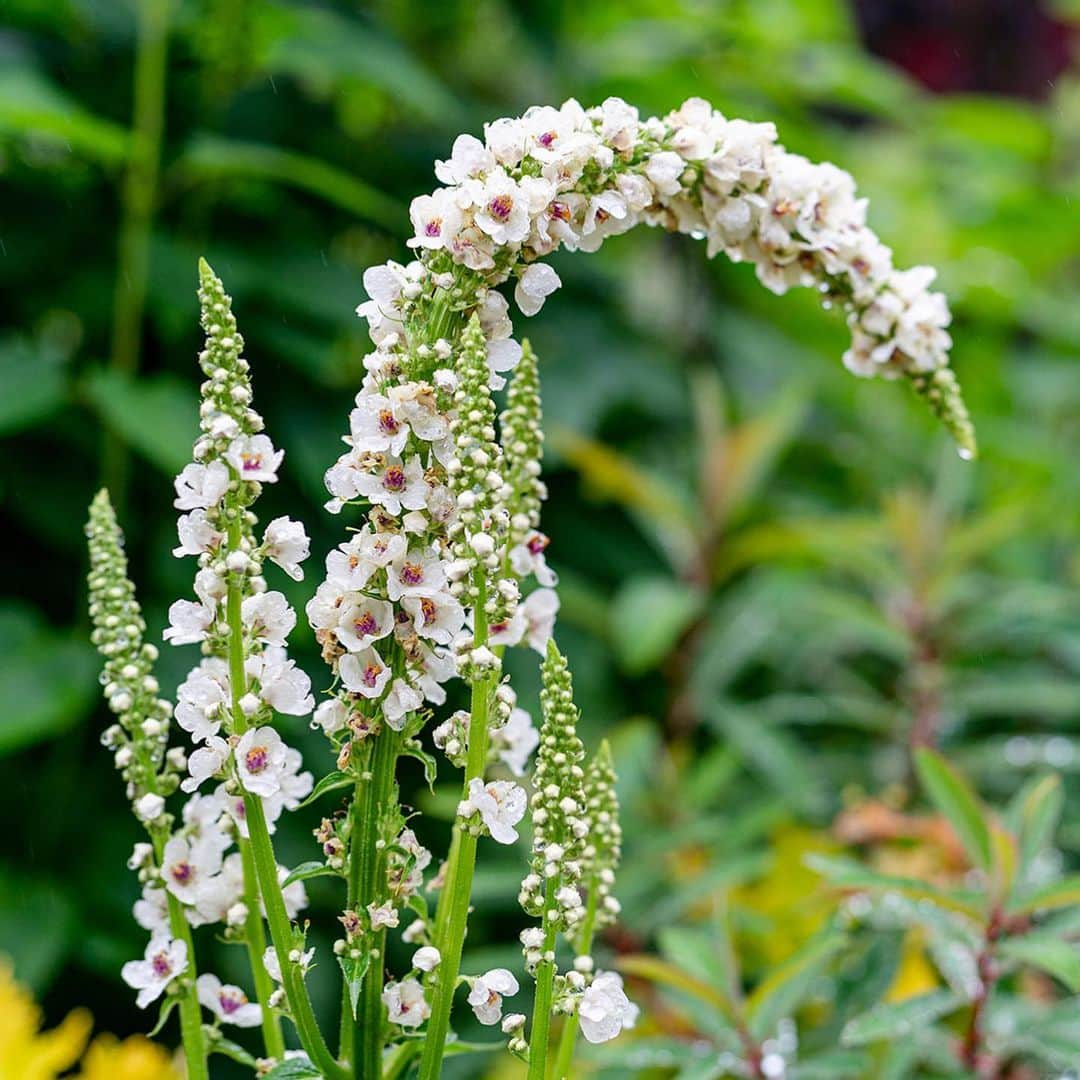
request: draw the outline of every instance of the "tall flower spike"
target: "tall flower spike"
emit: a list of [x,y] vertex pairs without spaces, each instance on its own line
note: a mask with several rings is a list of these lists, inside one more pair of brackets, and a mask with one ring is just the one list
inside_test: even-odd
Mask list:
[[172,705],[158,696],[159,686],[152,669],[159,652],[155,646],[144,641],[145,625],[127,566],[122,535],[107,491],[102,489],[91,503],[86,531],[90,556],[89,591],[89,612],[94,624],[91,640],[105,660],[101,678],[107,703],[120,722],[105,731],[102,741],[114,754],[114,759],[127,784],[127,793],[142,820],[151,821],[163,811],[163,796],[176,789],[177,777],[169,768],[160,776],[165,760]]
[[620,911],[618,902],[612,894],[616,872],[621,856],[622,829],[619,820],[619,805],[615,784],[616,780],[609,743],[605,739],[586,766],[585,781],[588,838],[583,854],[583,875],[589,891],[587,909],[592,915],[591,923],[574,941],[580,952],[587,953],[591,942],[582,942],[581,937],[613,922]]
[[[508,518],[505,505],[510,492],[501,472],[502,452],[496,440],[495,423],[496,410],[489,385],[490,371],[487,358],[487,343],[478,317],[474,315],[464,331],[458,365],[458,387],[454,396],[457,413],[451,425],[455,457],[447,464],[448,484],[456,499],[457,517],[447,528],[454,560],[449,567],[453,594],[475,609],[481,607],[488,620],[504,617],[506,598],[498,590],[497,576],[502,563],[501,555]],[[475,657],[475,649],[470,661],[476,677],[482,677],[497,666],[493,653],[489,664],[487,656]]]
[[[543,716],[533,780],[534,788],[530,803],[533,832],[533,849],[530,872],[523,881],[519,901],[526,912],[556,923],[570,935],[585,915],[577,885],[581,875],[589,824],[587,816],[583,745],[577,733],[578,710],[573,701],[572,677],[565,659],[551,640],[542,667],[541,703]],[[555,903],[554,910],[546,901],[553,895]]]
[[975,431],[961,393],[960,386],[952,369],[943,367],[929,373],[912,374],[910,378],[914,389],[927,403],[934,414],[945,426],[955,440],[960,456],[967,461],[977,457],[977,445]]
[[543,449],[542,411],[537,356],[526,339],[522,345],[522,356],[509,384],[506,408],[500,417],[505,477],[512,491],[510,503],[510,547],[522,544],[531,530],[539,529],[541,504],[547,494],[546,486],[540,478]]

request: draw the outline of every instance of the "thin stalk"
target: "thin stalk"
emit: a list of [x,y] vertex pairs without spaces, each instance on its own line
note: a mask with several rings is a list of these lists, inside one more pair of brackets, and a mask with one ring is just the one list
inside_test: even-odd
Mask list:
[[[542,960],[537,966],[533,1019],[529,1043],[528,1080],[545,1080],[549,1039],[555,968],[554,958]],[[544,956],[554,952],[557,936],[557,925],[550,917],[550,912],[554,909],[558,878],[554,876],[547,880],[545,892],[544,913],[542,922],[544,933]]]
[[[246,846],[254,873],[253,881],[247,877],[248,861],[245,861],[245,895],[255,898],[255,912],[260,894],[282,974],[286,998],[302,1045],[314,1064],[331,1080],[345,1080],[347,1074],[333,1058],[318,1027],[304,980],[298,966],[289,962],[289,954],[293,946],[291,927],[277,875],[277,865],[260,796],[244,791],[243,795],[249,838]],[[233,731],[238,734],[247,729],[247,719],[239,703],[246,690],[245,660],[240,575],[230,572],[227,589],[226,610]],[[228,551],[239,551],[242,538],[241,509],[233,505],[227,533]],[[253,959],[253,973],[257,990],[260,986],[259,969],[266,975],[261,955]],[[265,1013],[269,1011],[268,1000],[259,999]]]
[[[567,1017],[562,1030],[554,1066],[554,1080],[564,1080],[569,1077],[572,1063],[579,1024],[578,1014],[576,1011]],[[578,944],[578,950],[581,955],[590,955],[594,938],[597,912],[597,877],[594,873],[589,882],[586,911]]]
[[[138,8],[130,154],[121,196],[121,218],[112,328],[111,370],[124,375],[134,374],[138,368],[142,325],[148,281],[151,228],[156,201],[164,121],[167,52],[170,0],[139,0]],[[122,438],[107,431],[103,448],[103,474],[119,512],[125,501],[127,454]]]
[[[365,857],[366,844],[362,840],[364,822],[369,820],[368,803],[373,784],[373,776],[370,770],[371,763],[369,759],[366,770],[356,779],[350,811],[352,817],[349,853],[346,908],[355,910],[359,893],[359,883],[363,875],[362,862]],[[355,1043],[354,1037],[355,1023],[348,984],[343,979],[339,1023],[339,1035],[338,1056],[344,1063],[352,1063]]]
[[298,965],[290,962],[289,954],[293,947],[292,929],[277,877],[277,866],[260,797],[244,792],[244,799],[252,852],[271,936],[281,969],[283,985],[294,1023],[302,1045],[313,1063],[328,1080],[352,1080],[351,1076],[333,1057],[318,1027],[303,976]]
[[242,859],[244,883],[244,900],[247,911],[245,923],[245,938],[257,999],[261,1005],[263,1039],[267,1055],[282,1060],[285,1052],[285,1046],[279,1014],[270,1008],[269,1001],[274,989],[272,980],[266,970],[263,958],[267,945],[260,905],[257,878],[249,841],[240,838],[238,842]]
[[[398,733],[385,726],[377,737],[373,758],[371,783],[359,840],[362,851],[366,853],[362,866],[363,876],[357,883],[357,904],[365,907],[382,899],[381,882],[386,883],[386,850],[378,845],[380,827],[390,800],[394,797],[394,784],[399,745]],[[362,987],[355,1027],[357,1047],[353,1074],[359,1078],[378,1077],[381,1069],[383,1008],[382,1001],[386,931],[382,928],[375,936],[370,964]]]
[[[180,1027],[188,1080],[209,1080],[206,1048],[202,1028],[202,1014],[196,988],[197,974],[193,940],[190,928],[181,903],[172,893],[166,890],[170,926],[173,937],[185,942],[187,950],[187,969],[183,976],[186,982],[179,1001]],[[155,841],[155,847],[163,846]]]
[[[440,1075],[455,990],[459,973],[476,862],[477,836],[456,826],[458,833],[458,842],[447,871],[447,911],[443,937],[440,941],[441,960],[434,973],[432,1010],[419,1071],[419,1080],[436,1080]],[[463,799],[467,798],[470,780],[483,777],[487,759],[489,733],[488,728],[489,701],[492,688],[490,678],[473,683],[466,768],[463,783]],[[479,570],[477,574],[478,597],[474,610],[475,627],[474,640],[477,646],[486,645],[488,630],[485,610],[486,584]]]

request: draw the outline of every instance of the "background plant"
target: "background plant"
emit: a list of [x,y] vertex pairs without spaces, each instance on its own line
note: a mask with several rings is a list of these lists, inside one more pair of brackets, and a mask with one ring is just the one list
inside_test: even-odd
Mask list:
[[[110,350],[116,255],[97,230],[115,224],[127,154],[135,23],[119,8],[71,6],[43,16],[36,5],[10,7],[1,100],[6,193],[22,210],[0,233],[11,330],[4,348],[5,507],[11,556],[41,569],[10,580],[3,624],[6,700],[4,812],[21,847],[4,865],[4,945],[22,978],[47,988],[51,1016],[92,996],[111,1030],[138,1029],[114,973],[137,944],[125,921],[132,888],[119,870],[131,834],[85,827],[74,801],[92,797],[104,823],[127,820],[110,776],[82,766],[94,753],[94,660],[78,640],[79,518],[96,484],[99,421],[106,418],[128,450],[131,547],[141,558],[172,531],[160,484],[186,457],[193,392],[184,361],[194,346],[190,267],[204,249],[244,302],[249,346],[283,375],[262,380],[263,409],[292,452],[294,475],[271,494],[279,509],[321,500],[320,472],[334,451],[340,393],[358,381],[363,329],[341,317],[359,299],[359,269],[394,253],[406,216],[385,193],[424,191],[451,135],[515,104],[617,93],[650,108],[700,92],[733,114],[776,119],[790,147],[849,167],[873,201],[879,230],[899,253],[938,264],[958,317],[956,363],[979,423],[983,454],[978,470],[960,470],[928,442],[929,422],[884,386],[854,385],[833,369],[844,331],[803,297],[774,302],[735,267],[703,266],[691,244],[635,234],[592,260],[556,264],[566,284],[558,317],[529,326],[544,361],[548,409],[572,435],[554,439],[548,469],[560,511],[547,515],[563,580],[563,643],[574,665],[586,739],[624,719],[614,739],[626,820],[625,921],[648,939],[608,943],[634,952],[672,924],[707,918],[721,889],[742,882],[728,900],[748,979],[766,962],[771,927],[813,924],[813,912],[779,895],[767,868],[795,848],[838,843],[822,830],[865,790],[899,813],[913,794],[907,744],[919,666],[939,684],[936,737],[998,805],[1043,766],[1064,770],[1063,858],[1075,858],[1075,476],[1060,464],[1075,454],[1075,314],[1067,302],[1075,277],[1076,96],[1069,76],[1056,77],[1048,102],[930,95],[858,47],[846,6],[722,5],[707,14],[636,6],[442,8],[437,22],[402,5],[362,13],[291,5],[216,5],[212,21],[196,3],[171,8],[162,167],[154,210],[139,377],[101,362]],[[669,554],[709,521],[693,492],[728,492],[708,584]],[[514,959],[481,950],[511,909],[511,872],[481,877],[480,919],[470,943],[484,967]],[[940,853],[902,820],[870,836],[874,859],[909,857],[922,872]],[[922,660],[902,611],[930,560],[936,661]],[[161,626],[179,570],[137,565],[151,624]],[[783,383],[798,375],[771,473],[758,436]],[[680,636],[699,622],[697,655],[713,658],[699,688],[672,667]],[[725,389],[708,427],[686,445],[700,371]],[[920,510],[930,500],[941,541],[964,549],[940,568]],[[644,600],[657,633],[628,641],[619,631]],[[417,765],[414,801],[449,812],[455,795],[426,796]],[[927,545],[921,568],[896,558],[910,538]],[[584,462],[574,436],[621,453]],[[589,342],[588,377],[560,339]],[[642,499],[660,499],[666,528],[658,536]],[[734,725],[731,710],[752,703],[759,723]],[[301,404],[287,388],[298,377],[310,388]]]

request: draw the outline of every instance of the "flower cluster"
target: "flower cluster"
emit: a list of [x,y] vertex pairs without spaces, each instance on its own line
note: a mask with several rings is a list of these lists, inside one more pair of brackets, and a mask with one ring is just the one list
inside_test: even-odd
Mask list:
[[[446,186],[412,201],[411,214],[419,261],[404,269],[391,264],[379,270],[382,283],[397,274],[402,284],[383,289],[361,308],[377,342],[396,332],[405,339],[417,306],[430,299],[429,278],[465,308],[471,300],[484,313],[493,379],[497,384],[520,355],[501,305],[486,290],[515,277],[515,300],[522,313],[532,316],[560,283],[554,271],[540,260],[559,248],[594,252],[606,238],[643,223],[706,238],[709,257],[719,253],[753,264],[760,282],[777,294],[799,285],[818,289],[826,306],[840,305],[847,314],[853,339],[843,362],[857,375],[920,375],[947,365],[950,314],[943,295],[929,290],[935,272],[926,266],[904,271],[893,268],[891,252],[866,225],[866,200],[857,196],[851,175],[829,163],[816,164],[780,146],[774,125],[727,118],[697,97],[664,117],[641,118],[637,110],[618,98],[608,98],[601,106],[587,110],[571,99],[559,108],[534,107],[518,118],[503,118],[485,126],[484,140],[461,134],[454,143],[450,159],[436,164],[436,177]],[[973,431],[958,395],[952,395],[946,422],[964,450],[974,452]]]
[[[621,853],[622,831],[619,820],[619,807],[615,784],[615,773],[609,744],[605,739],[586,766],[584,786],[587,797],[585,815],[588,825],[587,840],[582,854],[583,876],[588,888],[588,904],[591,920],[587,928],[588,933],[612,923],[621,909],[612,892]],[[588,953],[588,944],[580,935],[574,940],[581,953]]]

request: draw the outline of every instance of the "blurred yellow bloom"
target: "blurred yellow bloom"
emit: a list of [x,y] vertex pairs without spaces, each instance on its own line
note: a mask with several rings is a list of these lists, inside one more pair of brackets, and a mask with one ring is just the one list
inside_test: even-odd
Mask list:
[[900,1002],[938,988],[940,981],[926,954],[921,934],[911,931],[905,938],[900,963],[893,981],[885,997],[886,1002]]
[[134,1036],[122,1041],[112,1035],[106,1034],[96,1038],[89,1048],[81,1064],[81,1069],[72,1080],[180,1080],[180,1075],[173,1066],[168,1053],[161,1047],[142,1036]]
[[137,1036],[121,1041],[109,1034],[101,1035],[86,1049],[93,1021],[86,1009],[75,1009],[55,1028],[42,1032],[42,1013],[29,992],[15,981],[11,963],[0,957],[0,1080],[54,1080],[77,1064],[84,1051],[79,1071],[70,1080],[181,1080],[181,1075],[173,1066],[166,1051],[143,1036]]
[[41,1031],[42,1014],[31,995],[14,980],[12,967],[8,961],[0,960],[0,1080],[51,1080],[75,1064],[86,1045],[93,1019],[85,1010],[73,1010],[57,1027],[47,1031]]

